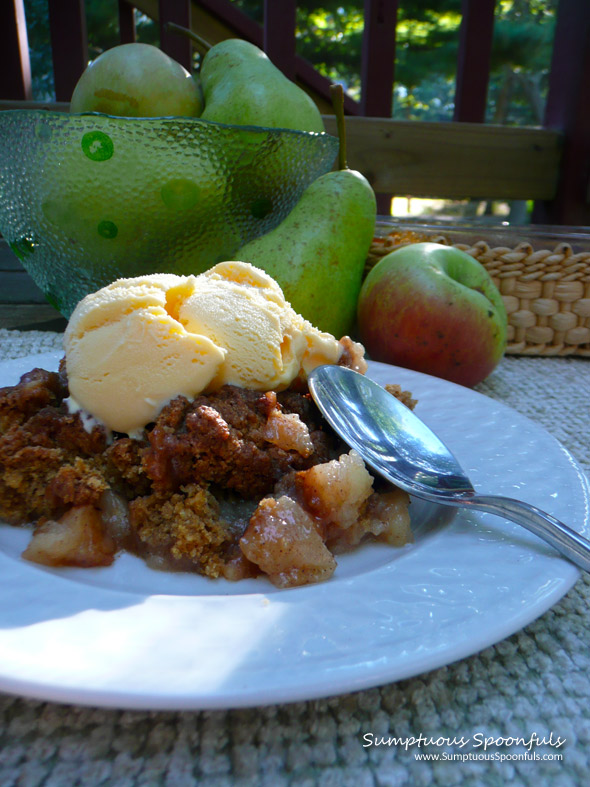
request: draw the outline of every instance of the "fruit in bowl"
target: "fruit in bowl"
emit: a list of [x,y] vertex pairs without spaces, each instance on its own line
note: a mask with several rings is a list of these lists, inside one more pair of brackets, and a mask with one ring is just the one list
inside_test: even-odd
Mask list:
[[[285,219],[309,185],[332,168],[338,149],[338,139],[323,132],[318,109],[302,122],[299,102],[309,108],[310,97],[288,80],[278,83],[273,65],[260,50],[249,58],[269,74],[264,96],[269,108],[279,101],[286,113],[280,119],[257,108],[255,124],[239,110],[230,124],[200,117],[202,96],[195,77],[157,48],[133,43],[110,48],[86,69],[73,92],[70,114],[30,110],[0,112],[0,231],[49,301],[67,317],[82,297],[118,278],[161,272],[196,274],[233,257],[239,248],[276,227]],[[246,63],[234,78],[248,83]],[[216,86],[209,84],[208,101],[216,101]],[[231,53],[241,42],[230,42]],[[291,125],[282,122],[292,115]]]
[[107,50],[90,63],[76,84],[70,103],[70,113],[94,112],[112,115],[134,117],[181,116],[199,116],[202,111],[202,96],[199,84],[185,68],[158,48],[149,44],[132,43],[116,46]]
[[225,123],[290,128],[303,131],[324,132],[323,121],[318,107],[308,94],[285,76],[259,48],[247,41],[238,39],[227,39],[215,45],[205,54],[200,72],[200,76],[205,102],[203,118]]
[[0,113],[0,231],[50,302],[67,317],[82,297],[118,278],[161,272],[195,275],[232,256],[240,247],[277,226],[293,208],[309,184],[331,169],[338,150],[338,139],[329,135],[274,128],[231,126],[189,117],[132,118],[95,114],[71,114],[38,110],[13,110]]
[[373,359],[431,374],[467,386],[476,385],[490,374],[503,356],[506,342],[507,318],[502,298],[485,268],[470,255],[458,249],[440,244],[424,242],[408,245],[388,254],[375,265],[365,278],[358,302],[358,324],[361,341]]

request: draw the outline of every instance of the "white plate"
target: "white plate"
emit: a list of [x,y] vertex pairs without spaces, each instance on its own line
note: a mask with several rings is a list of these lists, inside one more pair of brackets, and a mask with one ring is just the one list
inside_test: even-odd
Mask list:
[[[400,550],[372,544],[340,559],[336,575],[324,584],[279,591],[263,579],[231,583],[194,576],[153,572],[131,555],[122,555],[111,568],[84,570],[45,570],[19,558],[30,535],[23,529],[0,526],[0,690],[42,699],[100,706],[142,709],[216,709],[309,699],[362,689],[418,674],[473,654],[515,632],[557,602],[575,582],[579,572],[526,530],[494,516],[435,507],[412,501],[416,543]],[[432,377],[380,364],[371,364],[370,375],[380,382],[398,382],[419,397],[418,412],[453,450],[479,492],[513,495],[554,514],[580,532],[588,532],[590,495],[587,480],[568,452],[539,426],[505,406],[478,393]],[[50,354],[0,364],[0,385],[12,384],[34,365],[55,369],[59,356]]]

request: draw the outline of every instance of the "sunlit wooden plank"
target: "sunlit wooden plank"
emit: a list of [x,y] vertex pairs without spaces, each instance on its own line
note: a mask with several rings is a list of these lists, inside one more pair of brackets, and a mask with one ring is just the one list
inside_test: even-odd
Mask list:
[[[547,129],[499,126],[485,124],[396,121],[378,118],[350,117],[346,122],[349,167],[363,172],[378,193],[452,199],[472,198],[533,199],[551,199],[555,196],[561,153],[561,134]],[[328,132],[336,134],[335,118],[323,116]]]
[[[453,199],[467,198],[551,200],[556,194],[563,140],[560,132],[550,129],[463,123],[435,123],[420,121],[397,121],[381,118],[347,117],[346,122],[348,158],[349,166],[364,173],[377,192],[408,196],[432,197]],[[0,101],[0,110],[22,108],[43,108],[67,111],[68,103],[53,103]],[[322,115],[327,132],[337,134],[335,118],[330,115]]]

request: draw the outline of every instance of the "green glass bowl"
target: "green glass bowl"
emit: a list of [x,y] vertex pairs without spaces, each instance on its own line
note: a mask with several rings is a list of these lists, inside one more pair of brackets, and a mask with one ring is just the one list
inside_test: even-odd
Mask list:
[[220,261],[233,259],[238,248],[274,228],[285,218],[310,183],[333,167],[339,142],[331,135],[247,126],[230,126],[193,118],[122,118],[92,113],[79,115],[39,110],[0,111],[0,232],[51,303],[67,317],[83,296],[118,278],[157,272],[199,273]]

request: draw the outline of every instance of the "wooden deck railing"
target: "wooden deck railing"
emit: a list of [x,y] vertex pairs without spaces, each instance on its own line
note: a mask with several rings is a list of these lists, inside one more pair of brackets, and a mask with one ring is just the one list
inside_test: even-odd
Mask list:
[[[534,221],[546,223],[590,225],[590,54],[590,15],[585,1],[559,0],[557,23],[544,128],[503,127],[484,124],[494,17],[494,0],[464,0],[457,69],[454,123],[400,122],[391,120],[393,95],[397,10],[404,0],[364,0],[365,22],[361,68],[362,87],[360,103],[347,96],[349,164],[365,172],[378,193],[449,198],[535,199]],[[258,25],[227,0],[118,0],[121,42],[134,41],[134,7],[159,22],[162,48],[186,66],[190,66],[190,42],[165,31],[169,21],[192,27],[212,43],[234,35],[245,38],[263,48],[280,68],[311,93],[324,113],[329,114],[329,82],[295,52],[295,26],[296,0],[264,0],[264,25]],[[67,102],[87,60],[84,0],[48,0],[57,102]],[[31,100],[30,71],[23,0],[2,0],[0,7],[0,104],[5,109]],[[328,130],[333,130],[333,119],[326,117]]]

